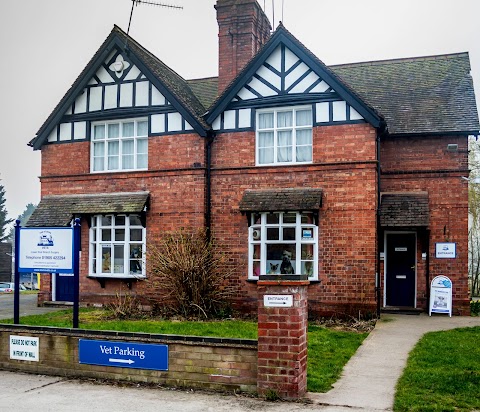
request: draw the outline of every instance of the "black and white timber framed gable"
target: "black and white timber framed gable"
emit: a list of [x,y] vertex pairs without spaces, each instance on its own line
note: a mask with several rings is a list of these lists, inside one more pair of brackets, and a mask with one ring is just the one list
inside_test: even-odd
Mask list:
[[276,31],[265,45],[215,102],[204,118],[217,131],[242,130],[251,130],[255,128],[255,113],[256,109],[290,106],[308,105],[312,107],[314,126],[325,125],[367,122],[378,128],[384,119],[372,108],[368,105],[347,85],[340,79],[289,32],[280,24]]
[[44,144],[90,140],[91,122],[133,118],[148,118],[148,136],[158,135],[195,132],[205,137],[209,128],[201,116],[206,110],[195,96],[185,80],[128,36],[116,25],[109,36],[85,68],[29,144],[37,151]]

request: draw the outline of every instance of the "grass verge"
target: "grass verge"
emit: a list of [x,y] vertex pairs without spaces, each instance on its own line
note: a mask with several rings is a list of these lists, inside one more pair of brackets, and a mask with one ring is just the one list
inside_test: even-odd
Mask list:
[[397,390],[394,405],[394,411],[470,411],[480,409],[480,398],[479,394],[480,380],[480,327],[474,327],[438,332],[432,332],[427,334],[420,340],[411,353],[405,370],[397,385]]
[[[199,336],[207,336],[246,339],[257,339],[257,323],[253,321],[235,320],[213,321],[180,321],[148,319],[134,320],[123,320],[107,319],[104,310],[90,308],[86,309],[81,308],[79,318],[80,328],[94,330],[113,330],[117,331]],[[325,392],[331,389],[332,385],[339,377],[344,366],[368,334],[349,331],[342,331],[330,329],[312,323],[308,328],[308,391],[315,392]],[[23,316],[20,321],[23,325],[42,326],[48,326],[72,328],[72,310],[65,310],[39,315]],[[11,319],[1,323],[12,323]]]

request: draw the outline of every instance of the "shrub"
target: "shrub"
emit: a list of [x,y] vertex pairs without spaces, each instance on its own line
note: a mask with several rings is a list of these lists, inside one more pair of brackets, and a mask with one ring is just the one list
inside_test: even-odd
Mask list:
[[480,313],[480,300],[472,300],[470,301],[470,305],[471,315],[474,316],[478,316]]
[[231,294],[231,289],[226,284],[226,280],[231,272],[225,271],[223,263],[224,257],[214,252],[214,241],[208,238],[205,230],[198,230],[192,234],[182,230],[167,234],[149,247],[149,271],[148,286],[154,294],[150,298],[153,306],[162,305],[166,312],[187,317],[213,317],[225,312],[228,307],[227,301]]
[[119,319],[125,320],[132,319],[139,319],[144,317],[145,313],[142,308],[141,304],[137,297],[129,293],[124,293],[121,291],[116,294],[115,300],[107,305],[107,309],[111,311],[114,318]]

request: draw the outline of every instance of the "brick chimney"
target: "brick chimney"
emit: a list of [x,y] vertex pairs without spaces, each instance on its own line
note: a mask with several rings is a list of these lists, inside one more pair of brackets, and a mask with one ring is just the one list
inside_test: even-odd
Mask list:
[[270,35],[271,25],[266,15],[256,0],[218,0],[215,7],[217,11],[217,20],[219,27],[219,72],[218,93],[220,94],[225,88],[236,76],[251,59],[268,39]]

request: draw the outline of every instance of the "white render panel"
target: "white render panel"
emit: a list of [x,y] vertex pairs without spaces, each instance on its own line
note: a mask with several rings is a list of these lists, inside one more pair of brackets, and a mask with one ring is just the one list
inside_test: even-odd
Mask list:
[[50,134],[49,135],[47,139],[48,142],[56,142],[57,140],[57,127],[54,127],[54,128]]
[[98,86],[96,87],[92,87],[90,90],[90,94],[89,111],[94,111],[101,110],[102,108],[102,87]]
[[364,118],[352,107],[350,107],[350,120],[363,120]]
[[193,130],[193,128],[186,120],[185,123],[185,130]]
[[285,70],[288,71],[299,59],[296,55],[287,48],[285,48]]
[[92,78],[88,83],[88,85],[96,85],[99,83],[94,79],[96,78]]
[[280,90],[281,88],[281,78],[270,70],[264,66],[261,66],[259,70],[257,72],[258,75],[270,83],[278,89]]
[[257,97],[257,96],[245,88],[242,88],[238,94],[239,97],[243,100],[247,100],[256,99]]
[[116,108],[117,106],[117,93],[118,87],[115,83],[115,85],[110,85],[105,87],[105,94],[104,109],[109,109]]
[[136,85],[136,91],[135,106],[148,106],[149,102],[149,83],[150,82],[147,81],[143,82],[137,82]]
[[290,73],[286,76],[285,81],[285,86],[286,90],[288,88],[299,78],[306,72],[309,70],[309,67],[303,62],[298,66]]
[[122,83],[120,86],[120,107],[131,107],[133,104],[133,83]]
[[269,64],[273,67],[278,71],[280,72],[281,70],[281,46],[278,46],[271,54],[265,62]]
[[125,80],[135,80],[140,74],[141,73],[139,69],[138,69],[134,64],[128,73],[125,77]]
[[235,110],[231,110],[229,111],[225,111],[224,114],[224,129],[235,129],[236,112]]
[[75,101],[75,113],[85,113],[87,109],[87,92],[85,88],[82,93],[78,95]]
[[333,102],[333,121],[345,121],[346,119],[346,102],[344,101],[335,101],[337,102]]
[[72,113],[72,107],[74,106],[70,106],[65,113],[67,115],[71,115]]
[[73,139],[86,139],[86,134],[87,126],[86,122],[74,122],[74,132]]
[[320,78],[313,72],[311,72],[290,91],[290,93],[302,93],[316,81]]
[[168,118],[168,131],[181,131],[182,129],[182,117],[180,113],[176,112],[174,113],[169,113],[167,114]]
[[240,109],[238,114],[239,118],[238,125],[239,128],[246,128],[251,127],[251,109]]
[[151,116],[151,132],[154,133],[164,133],[165,131],[165,114],[157,114]]
[[112,53],[110,53],[105,61],[105,64],[109,65],[108,64],[109,62],[117,52],[117,50],[115,49],[110,52]]
[[270,96],[277,95],[277,92],[276,92],[272,89],[263,83],[259,80],[255,78],[254,77],[248,85],[262,96],[267,97],[265,96]]
[[152,85],[152,105],[164,105],[166,104],[166,100],[165,98],[156,87]]
[[327,102],[323,102],[321,103],[317,103],[316,106],[316,122],[319,123],[325,122],[329,122],[329,103]]
[[60,126],[60,130],[59,139],[61,141],[67,141],[72,139],[71,124],[72,123],[62,123],[58,126]]
[[115,81],[103,66],[97,71],[96,75],[102,83],[111,83]]
[[311,90],[311,93],[322,93],[327,91],[330,86],[324,81],[322,80],[320,83]]
[[221,121],[221,116],[218,116],[214,121],[212,125],[212,127],[214,130],[218,130],[220,129]]

